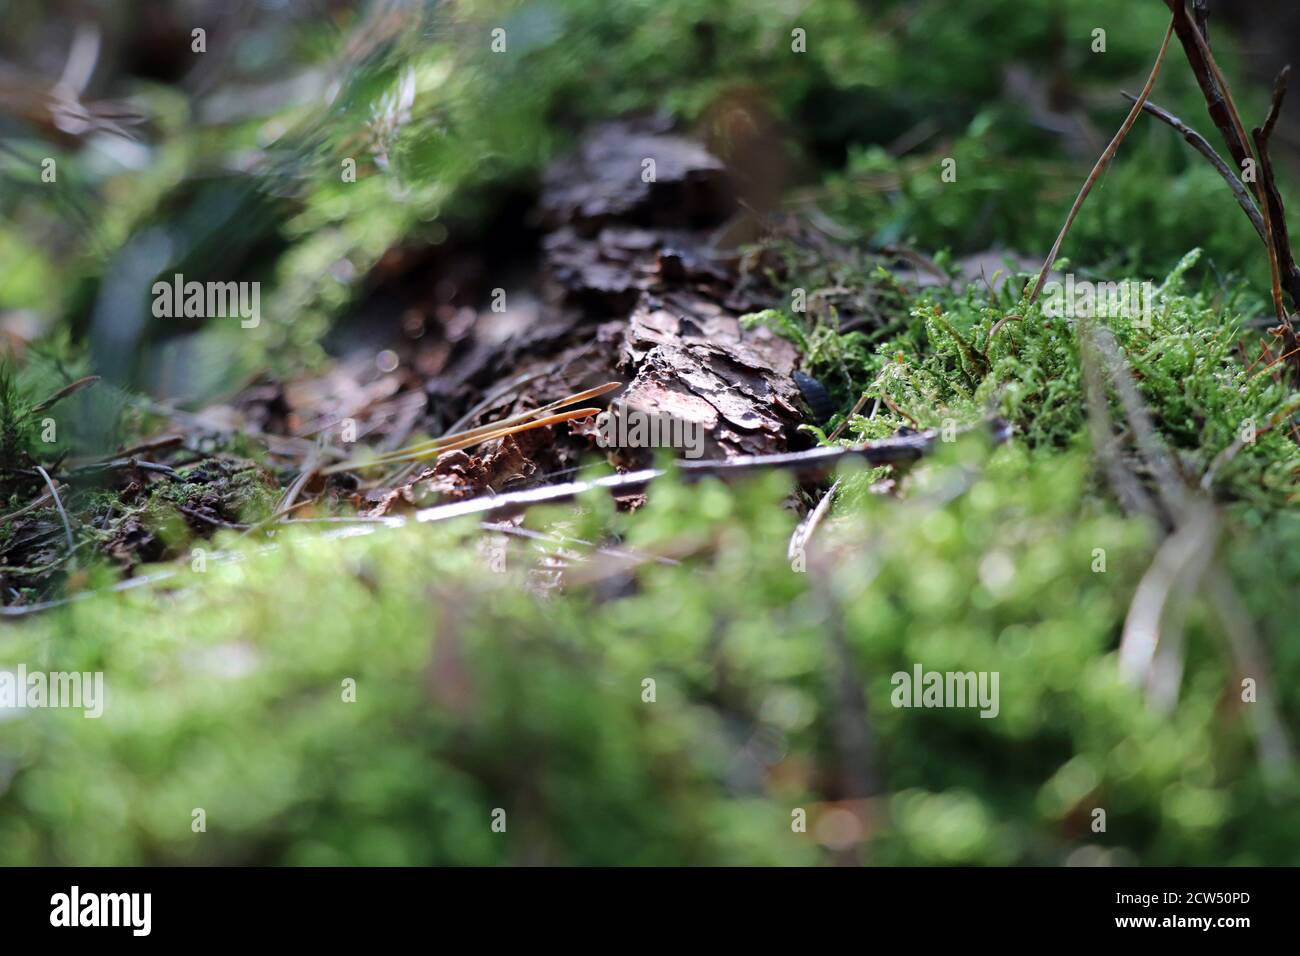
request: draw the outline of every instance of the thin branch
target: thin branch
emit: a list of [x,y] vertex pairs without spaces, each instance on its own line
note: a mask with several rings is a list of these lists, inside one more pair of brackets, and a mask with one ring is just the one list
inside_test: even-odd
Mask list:
[[1209,0],[1192,0],[1192,16],[1194,17],[1197,28],[1205,40],[1207,47],[1209,46],[1208,21],[1209,19]]
[[1169,713],[1176,703],[1183,669],[1183,628],[1188,604],[1207,571],[1218,536],[1218,524],[1212,507],[1206,505],[1193,509],[1184,523],[1161,544],[1149,569],[1143,576],[1134,594],[1123,628],[1119,648],[1119,672],[1121,680],[1144,689],[1149,705],[1159,713]]
[[849,412],[836,428],[832,432],[828,440],[835,441],[842,432],[848,423],[854,416],[858,415],[865,404],[869,394],[869,390],[862,393]]
[[171,466],[129,457],[97,462],[72,469],[68,471],[69,476],[89,474],[98,472],[133,469],[145,472],[160,474],[176,480],[180,476]]
[[183,505],[178,505],[178,510],[183,514],[218,528],[237,530],[247,529],[248,525],[226,521],[225,519],[211,517],[193,508]]
[[83,389],[93,385],[100,381],[100,376],[90,375],[77,380],[62,388],[49,397],[33,406],[30,411],[35,415],[45,411],[61,400]]
[[1259,129],[1266,141],[1270,138],[1278,120],[1287,90],[1288,80],[1291,68],[1288,63],[1279,73],[1275,80],[1273,93],[1270,107],[1264,125]]
[[840,758],[841,778],[840,782],[841,792],[849,798],[866,799],[881,793],[878,751],[863,690],[867,683],[857,664],[845,633],[845,613],[828,582],[818,580],[816,590],[835,611],[829,614],[826,632],[829,652],[826,658],[827,678],[831,685],[831,711],[830,732],[833,745]]
[[1087,322],[1081,325],[1081,334],[1090,338],[1095,351],[1101,358],[1105,369],[1112,381],[1139,450],[1156,478],[1156,489],[1162,504],[1175,525],[1180,523],[1189,506],[1189,497],[1186,483],[1169,453],[1156,427],[1122,351],[1111,329],[1094,322]]
[[806,548],[817,528],[827,513],[835,495],[841,486],[841,481],[837,480],[822,497],[816,506],[796,528],[791,537],[787,551],[787,557],[792,560],[802,551]]
[[[1089,408],[1103,417],[1102,428],[1109,432],[1109,416],[1099,384],[1101,363],[1106,364],[1141,450],[1160,479],[1158,489],[1174,520],[1174,533],[1165,539],[1134,594],[1122,633],[1119,656],[1119,672],[1126,681],[1145,688],[1148,704],[1167,713],[1176,702],[1182,675],[1185,607],[1199,586],[1219,618],[1229,651],[1240,673],[1263,684],[1269,676],[1266,660],[1249,617],[1226,570],[1212,556],[1221,529],[1213,503],[1187,489],[1169,462],[1162,446],[1153,443],[1150,418],[1117,343],[1107,328],[1097,332],[1089,322],[1081,333],[1081,354],[1091,406],[1100,397],[1100,408]],[[1294,763],[1289,739],[1270,698],[1260,695],[1250,711],[1260,765],[1272,784],[1284,780]],[[1207,485],[1225,453],[1221,453],[1204,478]]]
[[103,588],[81,591],[59,598],[27,605],[0,607],[0,618],[20,618],[67,606],[105,594],[118,593],[161,582],[178,576],[179,572],[176,568],[165,568],[153,573],[117,581],[113,584]]
[[[801,480],[821,479],[841,461],[857,458],[874,467],[915,462],[930,452],[939,440],[938,430],[930,431],[847,447],[820,447],[801,452],[756,456],[745,456],[723,461],[680,461],[676,467],[678,474],[687,482],[709,477],[728,480],[776,469],[793,471]],[[419,524],[472,516],[493,518],[520,513],[530,507],[570,500],[578,495],[602,489],[614,494],[631,494],[643,491],[652,481],[665,475],[662,469],[645,469],[591,480],[569,482],[498,495],[488,495],[431,507],[417,512],[413,517]],[[1009,439],[1012,428],[1003,420],[992,420],[977,430],[986,432],[994,443],[999,444]]]
[[47,490],[32,501],[16,510],[2,516],[0,516],[0,524],[6,524],[24,515],[42,507],[51,500],[51,493]]
[[132,458],[148,452],[168,449],[182,445],[186,437],[178,434],[172,434],[146,440],[133,445],[120,451],[113,455],[104,456],[96,461],[103,461],[112,458]]
[[[1199,153],[1211,163],[1230,188],[1239,205],[1251,221],[1261,240],[1267,245],[1269,238],[1263,215],[1239,177],[1201,134],[1187,125],[1177,116],[1157,105],[1148,101],[1143,107],[1144,111],[1173,128]],[[1124,96],[1133,103],[1137,98],[1126,92]]]
[[1117,133],[1099,159],[1079,193],[1045,261],[1027,303],[1032,306],[1039,296],[1065,239],[1077,216],[1093,187],[1102,175],[1135,122],[1151,92],[1160,73],[1174,30],[1174,20],[1170,22],[1148,79],[1139,97]]
[[1289,317],[1281,304],[1280,283],[1281,273],[1285,271],[1291,284],[1290,293],[1294,304],[1300,305],[1300,278],[1291,248],[1283,201],[1276,182],[1269,149],[1269,143],[1285,97],[1290,66],[1281,71],[1275,82],[1271,106],[1263,126],[1253,130],[1253,138],[1259,157],[1259,189],[1264,198],[1266,220],[1269,224],[1278,262],[1278,274],[1275,278],[1275,302],[1279,320],[1285,328],[1290,344],[1294,344],[1294,335]]
[[314,451],[308,455],[301,471],[296,477],[282,496],[273,512],[272,518],[280,517],[292,509],[298,496],[317,472],[320,465],[320,456],[319,452]]
[[1226,79],[1211,51],[1206,37],[1195,25],[1191,31],[1192,40],[1197,49],[1202,61],[1208,69],[1221,95],[1234,135],[1234,141],[1241,144],[1243,151],[1241,159],[1243,166],[1245,160],[1251,158],[1249,143],[1244,124]]
[[[1270,238],[1269,249],[1272,291],[1275,308],[1280,323],[1289,328],[1289,323],[1281,295],[1281,275],[1284,258],[1290,258],[1289,248],[1284,252],[1279,242],[1273,207],[1263,180],[1268,178],[1262,160],[1259,165],[1260,176],[1253,177],[1252,183],[1256,197],[1260,203]],[[1244,152],[1238,163],[1244,170],[1247,160],[1252,158],[1250,143],[1242,118],[1233,98],[1226,79],[1211,52],[1206,38],[1198,28],[1193,25],[1190,34],[1198,53],[1200,62],[1209,70],[1215,85],[1220,92],[1233,132],[1234,141],[1241,143]]]
[[[1265,654],[1249,614],[1223,566],[1217,565],[1210,569],[1207,595],[1222,625],[1225,638],[1240,675],[1255,679],[1257,690],[1273,690]],[[1259,693],[1247,710],[1255,726],[1257,754],[1264,772],[1271,782],[1276,784],[1284,781],[1294,764],[1292,745],[1271,693]]]
[[[803,477],[821,476],[843,459],[862,458],[871,466],[909,463],[923,458],[939,440],[939,432],[931,431],[849,447],[822,447],[795,453],[747,457],[716,462],[683,460],[677,467],[687,481],[712,476],[723,478],[741,477],[774,468],[788,469]],[[533,504],[547,504],[568,500],[582,493],[602,488],[619,494],[640,491],[664,471],[649,469],[600,479],[547,486],[509,494],[482,497],[430,508],[416,513],[413,520],[420,523],[434,522],[472,515],[500,517],[522,511]],[[66,605],[100,593],[117,592],[174,578],[179,574],[176,568],[165,568],[153,574],[121,581],[102,590],[81,592],[62,599],[16,608],[0,607],[0,617],[19,617]],[[373,520],[351,523],[335,531],[322,534],[322,539],[340,539],[370,534],[379,527],[396,528],[407,524],[406,516],[388,516]],[[1011,427],[997,418],[974,430],[984,430],[997,445],[1010,439]],[[240,561],[252,555],[276,550],[276,544],[268,544],[251,552],[233,551],[211,553],[208,561]],[[643,560],[657,560],[655,555],[641,554]]]
[[1224,140],[1238,169],[1242,169],[1251,155],[1243,130],[1240,137],[1233,122],[1227,101],[1209,61],[1210,54],[1208,44],[1197,24],[1188,13],[1184,0],[1165,0],[1173,15],[1175,32],[1179,39],[1195,77],[1201,88],[1211,118]]
[[1240,435],[1235,440],[1219,452],[1212,461],[1203,475],[1200,484],[1201,489],[1208,493],[1212,491],[1215,479],[1219,471],[1236,457],[1246,444]]
[[69,519],[58,493],[56,486],[48,473],[42,466],[37,465],[36,469],[44,480],[62,521],[67,539],[68,546],[70,552],[75,551],[76,546]]
[[1145,514],[1162,524],[1160,511],[1137,477],[1125,463],[1117,448],[1101,360],[1090,335],[1082,333],[1079,337],[1081,363],[1090,434],[1095,452],[1100,460],[1112,488],[1125,512]]

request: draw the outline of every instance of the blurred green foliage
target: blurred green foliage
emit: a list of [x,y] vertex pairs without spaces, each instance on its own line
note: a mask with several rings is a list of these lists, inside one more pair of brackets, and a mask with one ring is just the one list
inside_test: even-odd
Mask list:
[[[124,92],[153,120],[145,142],[126,148],[71,148],[17,135],[0,154],[0,177],[23,187],[0,192],[0,245],[21,265],[0,276],[0,308],[27,309],[86,328],[99,310],[145,311],[147,282],[178,269],[265,282],[264,325],[251,333],[223,326],[190,331],[203,358],[167,386],[195,401],[272,358],[291,369],[315,358],[327,327],[366,293],[363,277],[391,246],[474,238],[504,189],[533,187],[544,163],[569,147],[583,125],[628,111],[660,111],[699,133],[743,175],[762,151],[785,156],[787,187],[802,183],[843,227],[874,241],[912,240],[921,250],[971,252],[997,245],[1034,253],[1047,247],[1092,156],[1079,156],[1079,135],[1047,129],[1028,104],[1042,96],[1086,119],[1106,138],[1126,109],[1118,88],[1141,84],[1167,16],[1160,4],[1110,0],[990,0],[957,8],[944,0],[828,0],[793,6],[780,0],[728,0],[702,8],[693,0],[477,0],[452,7],[412,4],[391,24],[355,13],[277,23],[231,38],[233,78],[201,99],[186,98],[176,87],[131,77]],[[1069,250],[1101,269],[1167,272],[1190,247],[1202,246],[1222,273],[1245,269],[1262,286],[1259,247],[1220,181],[1171,132],[1145,117],[1075,226]],[[1174,55],[1156,99],[1209,130],[1194,84]],[[61,188],[42,187],[38,157],[57,159]],[[1028,70],[1030,91],[1010,95],[1006,73]],[[751,128],[774,130],[777,141],[756,146],[740,133]],[[957,159],[957,183],[941,183],[938,163]],[[1256,91],[1237,95],[1251,116],[1264,101]],[[491,30],[506,29],[507,53],[491,50]],[[268,43],[290,51],[288,66],[269,58]],[[1218,55],[1231,76],[1237,60],[1225,42]],[[1106,53],[1091,52],[1095,29],[1107,31]],[[35,246],[24,239],[33,228],[49,231],[50,240]],[[926,130],[902,156],[887,149]],[[174,334],[144,321],[146,340]],[[794,30],[805,30],[806,52],[793,53]],[[356,182],[343,179],[346,161],[356,162]]]
[[[872,473],[852,473],[804,575],[790,570],[788,481],[779,474],[740,488],[663,482],[632,516],[589,498],[580,511],[531,512],[529,526],[685,556],[683,566],[644,565],[635,577],[539,596],[522,547],[493,575],[476,554],[476,528],[415,527],[344,538],[283,532],[269,554],[227,535],[217,541],[240,555],[160,584],[87,599],[5,630],[0,666],[104,671],[109,703],[98,721],[74,711],[0,711],[0,863],[487,863],[1286,864],[1300,860],[1300,803],[1294,778],[1267,786],[1217,627],[1197,602],[1188,617],[1188,660],[1176,711],[1156,716],[1116,676],[1115,645],[1138,580],[1152,562],[1154,530],[1119,517],[1089,460],[1076,345],[1068,325],[1033,312],[990,333],[1018,304],[1021,285],[915,292],[872,265],[802,261],[788,263],[791,284],[872,288],[884,313],[878,326],[841,335],[834,311],[756,316],[792,337],[844,410],[866,389],[926,426],[1002,413],[1018,427],[1012,447],[960,443],[905,476],[902,499],[865,494]],[[664,110],[727,155],[735,105],[777,128],[799,196],[864,242],[910,242],[942,263],[994,246],[1041,255],[1090,165],[1005,92],[1005,67],[1022,63],[1110,134],[1126,109],[1116,90],[1141,84],[1167,19],[1162,4],[1112,0],[728,2],[548,0],[462,4],[373,45],[347,43],[356,22],[298,25],[282,46],[303,70],[342,62],[333,99],[204,119],[170,86],[139,82],[162,132],[143,169],[115,167],[90,151],[57,154],[83,219],[37,189],[0,192],[1,309],[33,310],[84,330],[111,279],[149,280],[160,234],[175,261],[220,257],[267,282],[266,323],[251,336],[209,329],[212,382],[270,360],[292,370],[319,360],[323,333],[365,293],[363,278],[389,247],[471,237],[504,189],[526,188],[587,122],[627,111]],[[1168,278],[1151,329],[1113,322],[1165,439],[1197,477],[1249,419],[1265,424],[1294,398],[1234,351],[1268,304],[1261,248],[1222,184],[1165,129],[1142,121],[1085,208],[1065,249],[1081,276]],[[1260,688],[1291,730],[1300,725],[1295,444],[1274,428],[1222,467],[1216,486],[1228,525],[1221,552],[1273,666]],[[892,708],[890,675],[914,666],[1000,673],[1001,714]],[[85,355],[61,354],[2,391],[5,424],[86,366]],[[1205,130],[1204,109],[1172,55],[1155,98]],[[845,440],[886,436],[908,420],[885,405],[845,421]],[[209,227],[217,206],[242,240],[228,251]],[[514,56],[492,54],[489,30],[505,26]],[[30,243],[31,223],[61,222],[50,243]],[[6,151],[0,179],[31,175]],[[791,54],[792,29],[807,30],[807,54]],[[266,509],[267,490],[248,480],[249,503]],[[1108,29],[1106,54],[1089,51],[1095,27]],[[938,164],[956,158],[958,181],[941,183]],[[846,739],[845,724],[867,728],[867,747]],[[808,810],[808,833],[791,832],[794,809]],[[1091,832],[1094,807],[1107,809],[1107,832]],[[341,181],[345,158],[357,159],[358,182]],[[207,833],[191,831],[193,809],[207,812]],[[491,831],[493,809],[507,811],[507,832]],[[1235,61],[1226,42],[1215,51],[1231,76]],[[107,569],[88,569],[87,587],[109,581]],[[930,126],[908,150],[888,148]],[[1255,116],[1260,96],[1238,90]]]
[[[1248,720],[1224,695],[1230,676],[1210,629],[1194,613],[1184,691],[1175,714],[1158,717],[1117,680],[1113,640],[1152,544],[1147,532],[1095,503],[1082,455],[988,449],[966,442],[914,474],[911,501],[865,500],[830,535],[829,559],[792,574],[784,552],[794,519],[778,505],[788,487],[780,475],[746,487],[660,485],[637,516],[615,516],[601,499],[575,524],[567,510],[529,517],[542,530],[558,518],[576,538],[615,523],[635,548],[704,548],[683,567],[643,566],[636,589],[614,601],[587,590],[540,599],[527,591],[527,555],[512,551],[504,574],[491,574],[474,547],[474,528],[417,527],[337,540],[304,533],[280,538],[278,550],[184,575],[164,588],[93,599],[9,633],[0,662],[105,672],[107,707],[98,721],[74,711],[8,711],[0,725],[6,787],[0,798],[0,858],[7,863],[818,863],[846,853],[826,824],[853,769],[876,774],[885,789],[853,807],[862,831],[849,848],[876,863],[1059,863],[1071,860],[1158,863],[1289,863],[1300,853],[1300,806],[1265,787],[1251,749]],[[1300,711],[1295,654],[1283,623],[1300,612],[1294,591],[1300,527],[1291,515],[1229,542],[1225,554],[1247,577],[1268,561],[1267,638],[1279,673],[1263,685],[1293,724]],[[970,709],[898,710],[890,705],[890,675],[922,661],[928,669],[1000,672],[1001,714],[987,721]],[[841,680],[859,687],[874,764],[863,768],[843,746]],[[930,493],[975,470],[966,492],[935,506]],[[1092,807],[1108,809],[1106,833],[1090,832]],[[793,809],[808,810],[808,833],[791,832]],[[192,809],[206,811],[207,832],[191,832]],[[508,813],[504,835],[489,828],[496,807]],[[1094,574],[1094,548],[1106,549],[1106,571]],[[346,678],[356,680],[356,703],[343,702]],[[655,702],[643,700],[644,679],[656,681]]]

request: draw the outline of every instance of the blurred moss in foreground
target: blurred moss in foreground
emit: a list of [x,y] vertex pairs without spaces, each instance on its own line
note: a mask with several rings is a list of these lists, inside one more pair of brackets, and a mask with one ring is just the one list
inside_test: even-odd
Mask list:
[[[6,631],[0,667],[105,671],[108,707],[98,721],[71,710],[6,711],[0,727],[0,863],[356,863],[807,864],[855,859],[878,863],[1292,863],[1300,853],[1300,812],[1293,794],[1266,794],[1223,656],[1197,613],[1191,614],[1188,667],[1177,712],[1159,719],[1117,681],[1113,648],[1134,584],[1151,559],[1144,529],[1088,502],[1084,458],[960,444],[915,473],[910,501],[867,499],[829,527],[805,574],[794,573],[784,555],[794,518],[779,506],[788,484],[780,475],[743,487],[658,485],[647,507],[626,523],[632,548],[711,543],[712,552],[676,566],[643,565],[632,593],[599,601],[600,586],[547,598],[527,590],[526,553],[511,551],[505,575],[490,572],[461,528],[413,527],[338,540],[282,536],[278,550],[194,573],[168,600],[144,589],[85,601]],[[996,720],[969,709],[894,709],[889,676],[919,663],[929,670],[998,671],[1002,698]],[[1294,727],[1300,659],[1274,643],[1297,614],[1296,597],[1265,591],[1264,634],[1279,672],[1266,683]],[[1281,581],[1295,579],[1300,528],[1289,518],[1257,531]],[[845,741],[845,709],[869,735],[868,767]],[[1106,833],[1089,830],[1094,807],[1107,809]],[[964,474],[972,484],[956,498],[942,490]],[[593,501],[592,526],[608,521],[606,503]],[[194,809],[206,811],[206,833],[191,832]],[[506,810],[506,833],[491,830],[494,809]],[[807,811],[807,833],[791,830],[795,810]],[[863,772],[876,782],[868,795],[851,784]],[[532,513],[529,524],[544,529],[557,514]],[[356,680],[356,703],[343,702],[346,678]],[[1094,573],[1096,548],[1105,549],[1106,571]]]

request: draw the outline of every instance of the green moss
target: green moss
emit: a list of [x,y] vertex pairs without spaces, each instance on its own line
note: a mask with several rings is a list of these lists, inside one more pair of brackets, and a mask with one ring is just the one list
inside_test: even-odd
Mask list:
[[[1087,441],[1087,421],[1074,319],[1046,315],[1042,301],[1029,311],[1015,301],[1010,280],[998,294],[983,284],[971,284],[962,294],[931,290],[908,293],[909,327],[865,357],[860,334],[838,335],[833,314],[768,312],[746,317],[747,324],[765,323],[799,343],[822,342],[820,372],[847,371],[851,386],[837,395],[846,406],[860,393],[885,402],[873,415],[860,414],[847,423],[846,442],[882,437],[903,425],[930,427],[973,424],[994,412],[1008,418],[1031,448],[1066,449]],[[1216,472],[1216,485],[1224,496],[1276,509],[1295,496],[1300,450],[1279,424],[1300,398],[1264,361],[1250,369],[1240,357],[1258,347],[1258,336],[1245,330],[1240,286],[1227,296],[1206,278],[1193,287],[1189,276],[1201,255],[1193,251],[1154,291],[1154,307],[1148,321],[1117,316],[1107,320],[1134,369],[1142,395],[1167,442],[1180,453],[1184,469],[1195,478],[1206,473],[1217,456],[1244,434],[1252,438]],[[893,282],[877,275],[877,284]]]
[[152,486],[149,507],[164,514],[173,514],[176,506],[207,509],[232,521],[255,521],[269,516],[278,492],[278,486],[269,474],[257,466],[244,461],[216,457],[179,471],[177,480],[159,482]]
[[[524,552],[510,552],[505,575],[487,572],[465,530],[421,526],[342,540],[281,534],[277,551],[191,573],[169,603],[144,590],[90,600],[13,630],[0,661],[104,670],[110,705],[98,722],[68,711],[32,711],[6,723],[0,751],[17,770],[0,797],[2,862],[489,863],[507,861],[607,863],[810,863],[832,859],[816,832],[791,833],[793,807],[818,818],[840,796],[839,683],[851,667],[878,750],[875,769],[888,795],[870,815],[864,848],[876,863],[1061,862],[1085,844],[1135,854],[1145,863],[1284,862],[1297,852],[1295,811],[1266,802],[1243,716],[1226,717],[1216,709],[1230,672],[1195,614],[1184,696],[1170,719],[1155,717],[1116,679],[1113,646],[1135,582],[1150,560],[1151,537],[1091,498],[1085,459],[962,445],[914,473],[915,503],[866,500],[849,526],[826,532],[836,560],[793,574],[784,554],[794,518],[777,506],[788,487],[780,476],[743,488],[663,484],[634,518],[616,518],[632,547],[716,541],[716,549],[677,567],[643,566],[633,592],[606,602],[583,590],[549,601],[524,590]],[[895,710],[889,675],[919,662],[928,668],[1000,672],[1001,717],[982,721],[973,710]],[[1300,659],[1272,645],[1297,599],[1279,592],[1258,600],[1288,718],[1300,715]],[[923,491],[973,466],[979,475],[963,496],[934,507]],[[1284,569],[1296,564],[1294,521],[1268,533]],[[1108,833],[1098,838],[1074,822],[1096,804],[1112,808]],[[1255,552],[1230,544],[1227,556],[1247,581]],[[603,504],[570,532],[588,534],[610,519]],[[834,650],[835,618],[842,619],[847,659]],[[191,832],[193,808],[207,811],[207,833]],[[507,833],[491,832],[491,813],[506,809]],[[1106,549],[1106,572],[1093,574],[1094,548]],[[356,703],[343,702],[344,679],[356,680]],[[656,680],[655,703],[642,700],[644,679]]]
[[[480,864],[484,862],[798,864],[842,861],[825,815],[853,808],[862,858],[886,864],[1054,864],[1085,859],[1154,864],[1291,863],[1300,849],[1296,780],[1268,785],[1253,749],[1252,726],[1212,617],[1196,600],[1188,610],[1187,667],[1175,712],[1157,716],[1117,676],[1115,648],[1137,582],[1152,561],[1155,531],[1117,514],[1090,458],[1075,325],[1020,305],[1022,282],[915,291],[858,248],[774,239],[746,259],[779,290],[803,289],[812,304],[749,316],[789,337],[839,405],[842,442],[1005,415],[1017,428],[1012,445],[995,451],[964,440],[898,478],[901,496],[868,493],[881,471],[850,471],[803,574],[788,564],[790,485],[779,474],[742,487],[662,481],[635,514],[616,514],[606,498],[528,516],[529,527],[684,557],[680,565],[645,564],[631,576],[592,560],[597,583],[539,597],[526,548],[513,548],[499,576],[478,559],[476,527],[411,527],[340,539],[286,529],[269,553],[224,530],[212,542],[243,560],[187,562],[164,584],[90,598],[7,630],[0,665],[104,671],[110,703],[98,722],[73,711],[28,711],[0,721],[0,863]],[[265,263],[267,322],[233,347],[246,364],[273,354],[291,372],[320,359],[319,340],[385,250],[471,234],[502,187],[526,188],[586,123],[627,110],[663,109],[745,170],[735,111],[788,133],[783,148],[808,181],[798,197],[870,246],[909,240],[954,272],[957,255],[1001,246],[1034,255],[1048,248],[1089,162],[1000,95],[1006,62],[1065,65],[1083,102],[1104,93],[1116,106],[1088,111],[1098,129],[1113,129],[1125,105],[1113,94],[1147,69],[1167,14],[1126,0],[996,0],[974,5],[824,0],[793,13],[784,2],[570,1],[551,4],[478,3],[353,65],[326,116],[300,108],[219,129],[187,130],[179,102],[166,105],[155,166],[102,184],[67,156],[60,174],[111,196],[85,265],[39,254],[21,283],[0,286],[0,303],[78,312],[64,288],[37,304],[31,276],[105,272],[132,235],[165,217],[200,159],[256,146],[266,129],[285,130],[255,186],[294,198],[276,227],[284,249]],[[1167,277],[1150,327],[1108,318],[1162,434],[1193,481],[1253,423],[1257,437],[1220,465],[1214,487],[1227,525],[1220,555],[1241,592],[1270,666],[1260,685],[1288,728],[1300,725],[1299,522],[1294,513],[1297,446],[1276,426],[1298,398],[1258,362],[1252,323],[1268,311],[1263,253],[1223,186],[1168,130],[1142,122],[1085,208],[1066,247],[1081,278]],[[240,523],[269,515],[278,488],[262,470],[221,457],[149,486],[142,501],[79,490],[81,512],[141,521],[163,555],[183,554],[198,531],[181,507]],[[999,674],[999,719],[960,709],[904,710],[891,706],[892,674],[923,667]],[[77,352],[59,345],[0,390],[0,450],[31,449],[29,405],[68,380]],[[109,394],[53,452],[116,443],[124,398]],[[1198,126],[1204,113],[1185,72],[1166,68],[1158,98]],[[883,147],[935,119],[939,131],[900,157]],[[411,117],[387,108],[408,76],[418,90]],[[333,27],[301,48],[323,58],[336,51]],[[486,40],[503,24],[515,55],[493,55]],[[1088,52],[1095,26],[1109,29],[1109,53]],[[341,182],[342,158],[358,158],[359,181]],[[113,578],[94,564],[81,570],[92,588]],[[791,832],[794,809],[809,810],[809,832]],[[0,249],[23,246],[11,227],[0,225]],[[843,727],[869,729],[866,757]],[[1089,829],[1095,807],[1109,813],[1104,835]],[[790,49],[793,29],[806,30],[807,53]],[[508,812],[507,832],[490,829],[495,808]],[[956,159],[956,181],[940,178],[944,158]],[[77,534],[112,537],[87,521]],[[1228,43],[1215,53],[1234,72]]]

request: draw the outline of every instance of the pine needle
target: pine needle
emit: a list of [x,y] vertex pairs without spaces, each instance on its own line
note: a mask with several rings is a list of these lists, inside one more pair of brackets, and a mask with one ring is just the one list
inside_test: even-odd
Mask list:
[[335,464],[320,470],[321,475],[430,459],[450,451],[459,450],[491,440],[534,429],[594,415],[600,412],[599,407],[585,407],[556,414],[557,410],[603,395],[622,387],[622,382],[609,382],[529,411],[521,413],[491,424],[448,434],[432,440],[421,442],[391,453],[363,460],[354,460]]

